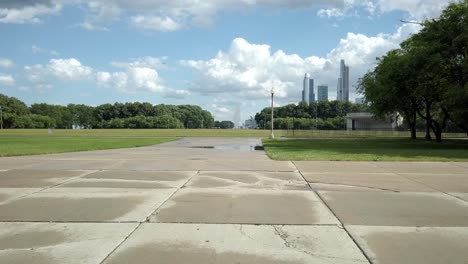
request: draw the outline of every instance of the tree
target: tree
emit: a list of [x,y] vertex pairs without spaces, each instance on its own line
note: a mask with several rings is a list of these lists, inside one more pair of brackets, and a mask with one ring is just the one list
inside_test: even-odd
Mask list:
[[414,77],[415,72],[409,63],[408,57],[402,49],[389,51],[383,58],[378,59],[378,64],[375,70],[364,75],[358,82],[358,91],[364,95],[366,100],[371,103],[370,109],[378,117],[383,117],[397,113],[401,114],[409,125],[412,139],[416,139],[416,114],[418,107],[418,100],[415,96],[415,89],[416,83]]

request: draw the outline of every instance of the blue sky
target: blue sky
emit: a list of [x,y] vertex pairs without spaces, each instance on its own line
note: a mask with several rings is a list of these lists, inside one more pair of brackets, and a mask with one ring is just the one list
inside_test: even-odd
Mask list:
[[[242,121],[268,105],[270,88],[275,87],[277,106],[300,101],[304,73],[310,73],[316,84],[327,84],[329,88],[329,100],[335,99],[340,58],[350,66],[351,86],[355,84],[357,79],[374,65],[376,57],[381,56],[419,29],[417,25],[400,23],[400,19],[420,20],[438,16],[448,1],[442,0],[293,0],[207,0],[203,1],[187,0],[175,1],[151,0],[98,0],[92,1],[70,0],[56,0],[22,1],[4,0],[0,5],[0,93],[19,98],[29,104],[41,102],[56,104],[80,103],[95,105],[111,102],[146,101],[155,104],[196,104],[211,111],[217,120],[233,120],[235,109],[240,108]],[[351,87],[351,98],[359,97]]]

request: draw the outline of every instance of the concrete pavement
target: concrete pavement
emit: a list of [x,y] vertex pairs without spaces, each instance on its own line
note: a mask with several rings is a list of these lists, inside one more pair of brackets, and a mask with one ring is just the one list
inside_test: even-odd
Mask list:
[[0,158],[0,263],[241,263],[464,263],[468,258],[468,163],[406,162],[308,162],[272,161],[261,151],[255,151],[253,146],[262,144],[258,138],[184,138],[178,141],[154,146],[138,148],[5,158]]

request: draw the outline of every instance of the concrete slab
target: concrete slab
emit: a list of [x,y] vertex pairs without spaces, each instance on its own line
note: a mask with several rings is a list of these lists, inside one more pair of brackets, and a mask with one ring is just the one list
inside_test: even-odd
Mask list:
[[337,166],[337,162],[331,161],[294,161],[294,163],[301,172],[316,173],[385,173],[389,171],[378,166],[377,167],[377,162],[363,162],[341,161],[339,162],[339,166]]
[[410,173],[443,174],[449,173],[450,174],[461,174],[468,175],[468,168],[456,165],[452,163],[440,162],[376,162],[377,166],[389,172],[398,173]]
[[449,193],[449,194],[459,198],[460,199],[464,200],[464,201],[468,202],[468,193]]
[[444,192],[464,192],[468,193],[468,174],[399,174],[407,178],[425,185],[437,190]]
[[361,188],[366,188],[369,190],[382,190],[402,192],[434,192],[436,191],[422,184],[419,184],[404,177],[391,173],[303,173],[303,174],[307,181],[311,183],[332,184],[343,186]]
[[309,190],[309,187],[302,177],[298,172],[270,172],[248,171],[211,171],[209,172],[203,171],[194,176],[186,186],[196,188],[238,188],[271,189],[296,190]]
[[179,159],[169,160],[145,161],[125,161],[113,167],[116,170],[143,170],[166,171],[185,171],[189,170],[220,171],[297,171],[291,162],[287,161],[265,161],[250,159],[251,160],[221,159],[211,158],[208,160],[183,160]]
[[99,263],[138,225],[134,224],[84,224],[68,223],[64,224],[52,223],[0,223],[0,263],[17,264],[31,263],[38,264],[59,264],[64,263],[75,264],[94,264]]
[[145,223],[106,260],[105,264],[137,263],[144,264],[156,263],[167,264],[180,263],[203,264],[213,264],[217,263],[230,264],[238,263],[249,264],[284,264],[317,263],[368,263],[359,250],[343,230],[335,226],[268,226],[238,225],[206,225],[184,224],[149,224]]
[[381,192],[385,192],[389,190],[385,190],[377,188],[362,187],[346,185],[339,184],[335,184],[315,183],[309,183],[310,188],[315,191],[350,191],[355,192],[366,191]]
[[107,170],[93,173],[86,176],[83,178],[96,179],[108,179],[125,180],[148,181],[162,182],[173,183],[173,182],[177,183],[176,186],[178,186],[182,183],[187,181],[187,180],[198,172],[196,170],[192,171],[169,171],[165,172],[151,171],[136,171],[114,170]]
[[384,227],[362,226],[349,226],[348,229],[366,253],[374,263],[387,264],[392,264],[396,263],[405,264],[429,264],[452,263],[465,263],[468,259],[468,228],[454,227],[433,227],[429,228],[423,227]]
[[0,221],[37,221],[94,222],[136,221],[143,221],[163,203],[176,189],[160,189],[150,192],[87,192],[86,188],[78,192],[70,192],[68,187],[63,189],[53,189],[53,192],[44,192],[38,193],[0,205]]
[[28,195],[38,191],[42,189],[43,188],[0,188],[0,204],[7,202],[12,199],[13,199]]
[[169,199],[149,220],[153,222],[176,223],[227,223],[250,224],[340,224],[328,209],[312,191],[305,191],[249,190],[243,189],[229,190],[225,189],[221,190],[206,189],[200,190],[187,188],[182,189]]
[[45,161],[24,167],[27,169],[36,170],[99,170],[110,169],[121,162],[121,161],[108,160],[104,161],[90,160],[43,160]]
[[19,157],[10,157],[12,158],[7,157],[3,157],[1,158],[0,159],[0,168],[4,170],[17,169],[19,169],[34,165],[34,164],[38,164],[41,162],[36,160],[25,158]]
[[87,175],[85,177],[76,179],[60,186],[62,188],[98,188],[145,189],[176,188],[178,188],[185,184],[191,177],[197,173],[196,171],[178,172],[168,172],[146,171],[114,171],[101,171]]
[[20,169],[11,170],[0,172],[0,188],[23,188],[46,187],[54,185],[65,181],[71,178],[76,177],[90,173],[90,171],[80,170],[42,170]]
[[428,193],[402,193],[380,192],[319,192],[331,209],[344,224],[355,225],[405,226],[468,226],[468,204],[460,200],[444,194]]

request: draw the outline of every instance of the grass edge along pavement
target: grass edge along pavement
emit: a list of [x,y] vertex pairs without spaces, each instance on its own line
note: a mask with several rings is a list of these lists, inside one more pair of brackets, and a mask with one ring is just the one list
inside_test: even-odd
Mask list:
[[266,152],[269,157],[274,160],[323,161],[445,161],[468,161],[468,140],[445,139],[442,143],[428,142],[421,139],[416,141],[405,138],[350,138],[346,139],[263,139],[263,143]]
[[45,154],[86,151],[137,147],[153,145],[159,144],[176,140],[176,138],[142,138],[94,137],[55,137],[33,136],[20,136],[16,137],[4,136],[0,138],[0,157],[17,156]]

